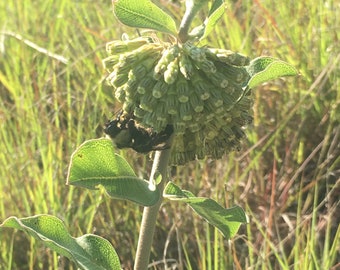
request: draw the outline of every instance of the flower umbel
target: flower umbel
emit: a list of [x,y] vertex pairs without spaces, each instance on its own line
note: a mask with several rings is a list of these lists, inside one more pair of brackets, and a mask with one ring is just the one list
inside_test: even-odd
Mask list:
[[110,56],[103,60],[104,66],[110,73],[107,79],[108,83],[114,88],[115,97],[123,106],[123,113],[147,130],[152,129],[153,134],[162,133],[169,125],[173,126],[174,138],[171,153],[171,164],[183,164],[196,158],[201,159],[207,156],[218,160],[224,153],[240,148],[240,140],[244,137],[243,127],[253,121],[250,111],[252,107],[252,98],[250,92],[245,93],[245,87],[250,77],[246,69],[250,59],[242,55],[228,50],[194,46],[190,41],[183,44],[162,43],[149,37],[140,37],[136,39],[110,42],[107,46],[107,51]]

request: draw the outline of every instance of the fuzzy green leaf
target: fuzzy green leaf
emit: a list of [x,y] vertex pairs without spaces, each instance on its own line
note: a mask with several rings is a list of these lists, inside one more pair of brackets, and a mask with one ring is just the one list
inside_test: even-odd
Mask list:
[[215,0],[210,9],[208,16],[205,20],[203,24],[196,27],[191,31],[189,35],[191,38],[198,39],[202,40],[208,36],[208,35],[213,29],[218,21],[222,16],[224,12],[225,8],[224,0]]
[[120,21],[124,24],[131,27],[142,28],[146,28],[168,33],[175,35],[177,31],[175,22],[171,16],[166,13],[161,9],[154,4],[149,0],[113,0],[113,7],[114,13],[118,19]]
[[182,190],[177,186],[170,181],[165,188],[163,196],[166,198],[187,203],[195,212],[205,219],[212,225],[218,228],[226,238],[230,238],[234,236],[237,232],[241,224],[247,222],[247,218],[242,208],[238,206],[233,207],[228,209],[222,207],[214,200],[202,197],[195,197],[192,193],[188,191]]
[[47,215],[39,215],[25,218],[10,217],[3,222],[0,226],[0,230],[6,227],[18,229],[24,231],[31,236],[43,242],[48,247],[54,251],[66,257],[75,262],[80,269],[96,269],[100,270],[121,269],[118,256],[110,243],[105,239],[96,235],[91,234],[87,234],[77,238],[72,237],[68,232],[61,220],[53,216]]
[[225,5],[224,0],[215,0],[212,5],[211,9],[210,9],[208,17],[205,22],[205,30],[203,35],[201,39],[202,39],[206,38],[208,34],[212,31],[216,24],[220,19],[224,13],[225,9]]
[[251,77],[248,83],[248,88],[252,88],[270,80],[285,76],[293,76],[298,74],[298,71],[291,65],[283,61],[270,57],[258,57],[250,62],[250,65],[246,68]]
[[110,197],[115,198],[129,200],[144,206],[150,206],[155,204],[160,198],[160,193],[158,189],[154,191],[149,189],[149,185],[148,181],[138,178],[130,166],[124,158],[114,153],[114,147],[112,141],[108,139],[103,138],[86,141],[72,154],[67,180],[67,184],[73,185],[90,189],[96,189],[102,185]]

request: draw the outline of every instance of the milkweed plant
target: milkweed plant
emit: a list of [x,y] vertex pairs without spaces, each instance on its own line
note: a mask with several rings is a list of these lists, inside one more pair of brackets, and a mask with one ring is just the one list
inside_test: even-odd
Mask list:
[[[226,209],[210,198],[197,197],[190,192],[182,189],[167,179],[167,166],[184,165],[191,161],[205,158],[218,159],[229,152],[240,148],[241,141],[245,136],[244,127],[252,122],[253,88],[263,82],[283,76],[297,75],[296,69],[283,61],[269,57],[262,57],[251,59],[239,53],[224,49],[200,45],[213,29],[224,12],[225,5],[223,0],[189,0],[185,2],[186,10],[179,27],[170,15],[149,0],[113,0],[114,15],[122,23],[133,28],[153,30],[132,38],[124,35],[122,39],[109,42],[106,47],[108,56],[103,60],[103,64],[108,73],[107,84],[112,87],[112,94],[121,105],[121,110],[117,116],[104,127],[107,137],[85,141],[72,155],[66,184],[92,189],[102,186],[110,197],[134,202],[144,207],[134,269],[147,269],[157,215],[163,200],[172,200],[188,204],[195,212],[216,228],[228,239],[234,237],[241,224],[248,222],[242,207],[236,206]],[[10,217],[0,226],[20,229],[43,242],[50,248],[74,261],[79,269],[121,269],[119,258],[109,241],[95,235],[89,234],[76,238],[71,237],[62,222],[55,217],[47,215],[38,215],[33,217],[23,218]],[[115,148],[131,148],[140,153],[154,152],[152,169],[149,180],[140,179],[124,158],[115,152]],[[191,28],[191,22],[200,10],[209,7],[209,12],[202,25]]]

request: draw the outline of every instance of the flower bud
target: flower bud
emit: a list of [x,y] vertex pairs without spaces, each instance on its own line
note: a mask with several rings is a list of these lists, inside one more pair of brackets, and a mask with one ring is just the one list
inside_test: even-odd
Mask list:
[[[157,102],[156,99],[154,99],[151,93],[146,92],[146,93],[142,95],[140,100],[140,104],[139,106],[144,110],[151,113],[152,111],[153,113],[154,106],[155,106]],[[149,121],[150,123],[150,120]]]
[[191,77],[194,69],[191,61],[187,55],[183,53],[179,56],[179,66],[181,74],[183,75],[185,79],[190,80]]
[[147,76],[141,79],[139,84],[136,90],[136,91],[142,95],[146,93],[146,92],[150,92],[151,89],[155,86],[156,82],[151,76]]
[[190,91],[189,88],[188,83],[184,78],[180,76],[177,81],[176,84],[176,88],[177,92],[178,100],[180,103],[184,103],[188,102],[189,98]]
[[192,58],[194,62],[202,62],[206,60],[205,50],[201,48],[196,47],[189,43],[187,43],[183,45],[183,47],[184,51]]
[[178,120],[173,123],[174,127],[175,130],[177,134],[184,134],[184,132],[186,128],[186,123],[181,121],[179,118]]
[[133,50],[138,48],[148,43],[149,39],[142,37],[131,40],[121,41],[113,41],[106,44],[106,50],[110,56],[111,55],[118,54]]
[[139,107],[135,107],[133,111],[134,115],[135,116],[137,120],[141,121],[141,119],[143,119],[145,117],[146,111]]
[[106,44],[106,50],[109,55],[113,55],[122,53],[128,51],[128,47],[126,43],[123,41],[113,41]]
[[164,81],[168,84],[172,84],[176,81],[179,69],[178,64],[178,58],[176,58],[171,62],[170,62],[166,69],[164,73]]
[[244,66],[249,64],[250,60],[249,58],[239,53],[234,52],[229,50],[210,48],[208,48],[206,53],[208,57],[208,58],[225,63],[232,65],[239,66]]
[[197,123],[193,123],[188,125],[189,130],[193,133],[198,132],[200,129],[200,125]]
[[152,95],[157,99],[158,99],[165,95],[169,87],[163,80],[160,80],[156,82],[152,90]]
[[112,72],[108,78],[110,85],[116,88],[117,88],[125,84],[128,80],[128,78],[127,74],[118,74],[119,73],[115,72],[116,71]]
[[128,80],[126,84],[125,83],[126,89],[125,87],[126,91],[126,96],[132,98],[136,97],[137,91],[138,82],[133,80]]
[[117,55],[112,55],[102,60],[102,62],[104,66],[104,68],[110,72],[113,72],[114,67],[117,63],[118,65],[119,60],[119,56]]
[[217,70],[216,67],[212,61],[206,59],[206,60],[200,62],[196,62],[197,65],[199,69],[203,71],[208,76],[210,76],[210,74],[216,73]]
[[154,72],[156,75],[157,78],[157,74],[163,74],[170,63],[171,62],[178,56],[179,50],[178,46],[176,45],[174,45],[169,48],[163,51],[162,55],[158,62],[154,68]]
[[185,102],[187,103],[180,103],[179,106],[179,115],[181,119],[181,120],[186,121],[190,121],[192,118],[192,110],[189,102]]
[[193,109],[196,113],[199,113],[203,111],[204,109],[204,104],[202,100],[202,99],[199,98],[197,94],[194,93],[190,95],[190,103]]
[[202,101],[207,100],[210,96],[210,91],[209,86],[203,79],[198,76],[196,76],[192,78],[191,83],[192,81],[192,86],[194,89],[195,93],[199,96]]
[[225,88],[229,85],[229,81],[228,79],[224,74],[219,71],[215,72],[217,73],[212,74],[208,77],[211,82],[217,87],[220,88]]
[[124,86],[120,86],[122,87],[118,87],[115,92],[115,97],[119,102],[124,103],[126,95],[125,91]]

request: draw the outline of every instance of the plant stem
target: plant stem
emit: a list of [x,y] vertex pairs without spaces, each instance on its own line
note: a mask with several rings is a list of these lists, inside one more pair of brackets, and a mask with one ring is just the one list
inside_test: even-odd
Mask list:
[[181,42],[184,43],[188,40],[189,36],[188,34],[189,28],[195,16],[202,7],[207,1],[205,0],[186,0],[186,10],[181,22],[179,30],[178,36]]
[[163,199],[162,195],[166,180],[167,176],[167,168],[170,155],[171,149],[167,149],[162,151],[157,151],[155,154],[153,165],[150,177],[150,181],[154,181],[155,175],[156,173],[160,173],[162,177],[161,182],[157,186],[161,194],[160,200],[153,206],[144,208],[138,243],[136,257],[135,261],[134,270],[147,270],[148,267],[150,254],[156,222],[159,210]]

